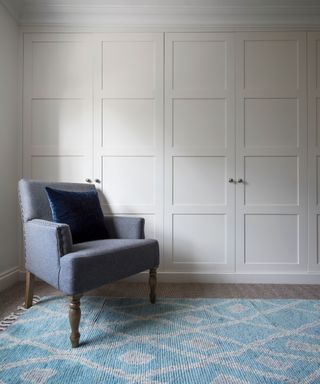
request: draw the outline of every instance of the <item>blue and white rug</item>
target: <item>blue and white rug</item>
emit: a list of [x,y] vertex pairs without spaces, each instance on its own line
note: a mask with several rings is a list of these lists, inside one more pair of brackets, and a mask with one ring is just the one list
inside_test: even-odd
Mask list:
[[255,300],[233,299],[159,299],[154,306],[144,299],[110,299],[86,296],[82,298],[81,346],[72,350],[69,343],[68,302],[63,298],[44,298],[37,304],[22,314],[18,320],[0,335],[0,384],[17,383],[45,384],[132,383],[155,384],[165,383],[180,384],[235,384],[286,383],[320,384],[320,302],[309,300]]

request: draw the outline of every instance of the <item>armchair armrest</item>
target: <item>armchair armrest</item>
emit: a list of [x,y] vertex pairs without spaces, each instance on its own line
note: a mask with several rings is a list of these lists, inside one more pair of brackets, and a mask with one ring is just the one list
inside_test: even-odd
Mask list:
[[145,239],[144,228],[145,222],[144,218],[131,217],[115,216],[104,216],[104,220],[106,228],[110,238],[119,239]]
[[72,252],[72,238],[69,226],[66,224],[57,223],[44,220],[34,219],[24,223],[25,252],[26,260],[26,269],[45,281],[57,288],[58,288],[58,278],[60,267],[60,258],[67,253]]

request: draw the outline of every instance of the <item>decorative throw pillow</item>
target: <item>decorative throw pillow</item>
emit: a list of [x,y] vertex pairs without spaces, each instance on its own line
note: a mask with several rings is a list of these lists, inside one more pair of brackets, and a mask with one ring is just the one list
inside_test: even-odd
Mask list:
[[64,191],[46,187],[46,191],[51,209],[53,221],[55,222],[69,224],[74,245],[76,243],[109,238],[105,227],[103,214],[98,197],[97,191],[93,190],[88,192],[74,192]]

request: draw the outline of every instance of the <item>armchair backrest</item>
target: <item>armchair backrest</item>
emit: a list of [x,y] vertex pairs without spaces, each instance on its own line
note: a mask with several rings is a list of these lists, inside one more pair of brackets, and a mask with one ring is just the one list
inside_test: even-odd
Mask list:
[[21,211],[22,220],[24,223],[33,219],[40,219],[52,221],[52,217],[47,195],[46,197],[45,187],[49,187],[66,191],[81,192],[87,192],[95,189],[95,185],[91,184],[73,183],[51,182],[46,182],[34,180],[21,179],[18,185],[18,189]]

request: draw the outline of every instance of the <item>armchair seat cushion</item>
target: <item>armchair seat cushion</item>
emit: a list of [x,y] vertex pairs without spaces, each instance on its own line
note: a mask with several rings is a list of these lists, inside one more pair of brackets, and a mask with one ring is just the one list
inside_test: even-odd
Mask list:
[[96,288],[100,286],[155,267],[159,266],[159,246],[156,240],[146,239],[105,239],[75,244],[71,253],[64,255],[60,260],[59,289],[66,294],[71,295],[82,293]]

